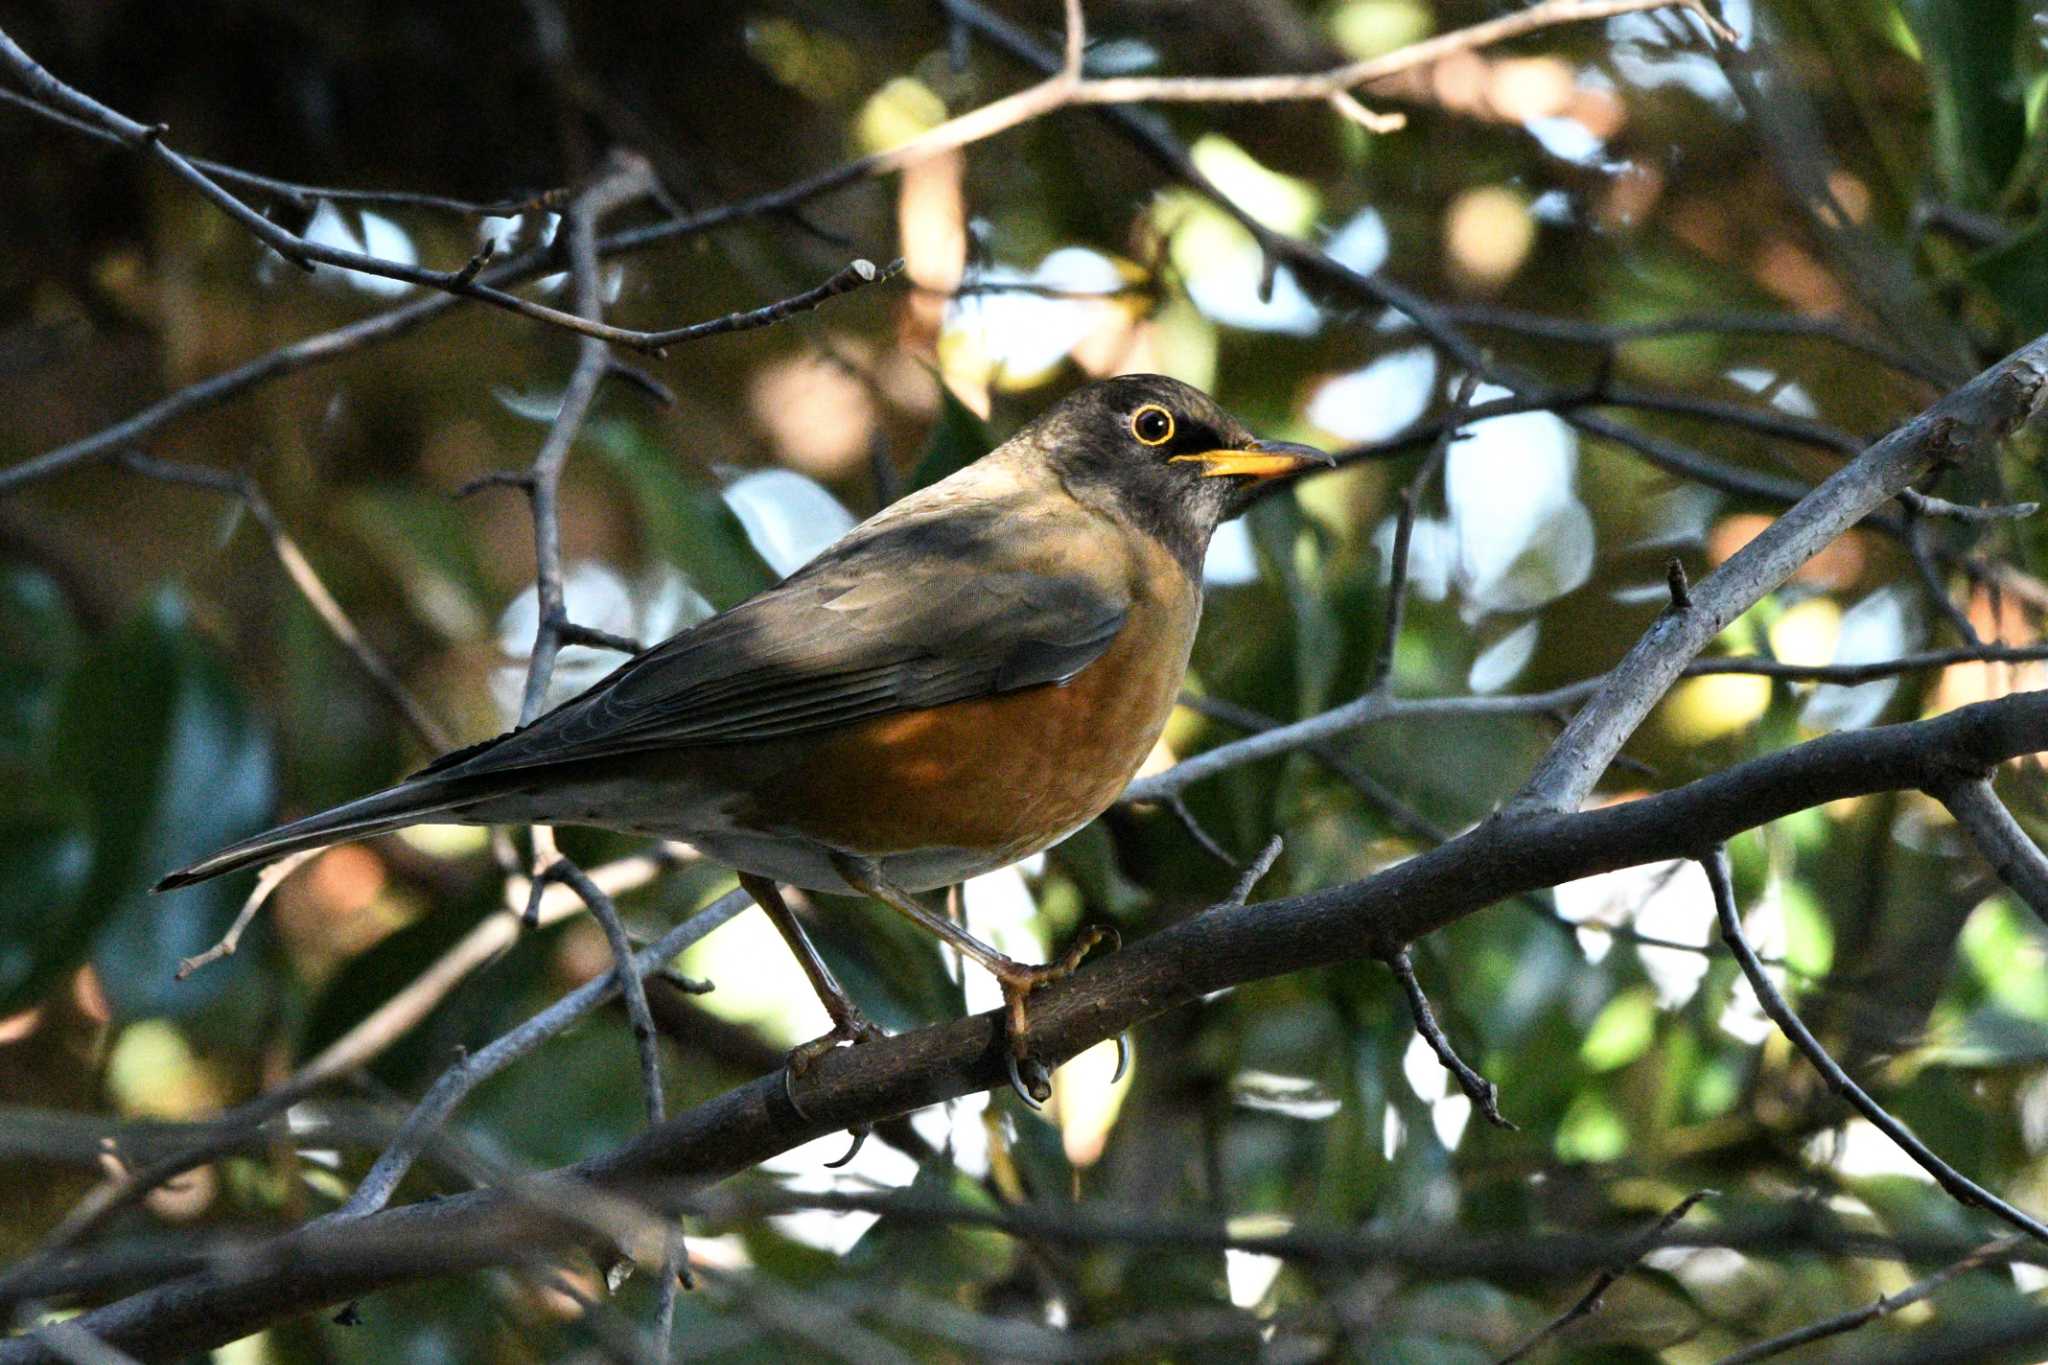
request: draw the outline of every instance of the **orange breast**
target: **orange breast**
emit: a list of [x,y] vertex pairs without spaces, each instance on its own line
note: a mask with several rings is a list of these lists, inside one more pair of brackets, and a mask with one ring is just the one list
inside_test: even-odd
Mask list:
[[1027,856],[1095,817],[1117,797],[1157,741],[1183,680],[1199,604],[1191,588],[1166,600],[1139,604],[1107,651],[1064,686],[1046,686],[867,721],[794,745],[772,781],[753,787],[735,817],[760,831],[793,832],[840,849],[876,856],[932,848],[987,849],[1008,861]]

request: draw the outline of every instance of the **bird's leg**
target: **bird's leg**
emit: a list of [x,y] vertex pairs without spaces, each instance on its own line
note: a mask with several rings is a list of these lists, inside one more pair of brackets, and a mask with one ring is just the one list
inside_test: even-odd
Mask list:
[[831,1031],[790,1051],[787,1067],[792,1075],[801,1076],[820,1057],[842,1043],[858,1043],[886,1037],[882,1030],[868,1021],[834,977],[772,880],[741,872],[739,882],[769,917],[802,967],[833,1025]]
[[[1105,926],[1088,927],[1059,959],[1039,967],[1020,963],[971,935],[961,926],[923,906],[913,895],[889,883],[871,861],[835,855],[834,868],[855,890],[889,906],[971,958],[996,977],[1004,997],[1006,1031],[1010,1047],[1010,1074],[1012,1086],[1022,1098],[1035,1107],[1050,1095],[1050,1083],[1043,1066],[1030,1056],[1029,1023],[1026,1000],[1033,991],[1074,971],[1096,945],[1105,941],[1117,947],[1116,931]],[[1029,1068],[1030,1083],[1020,1073],[1020,1064]]]

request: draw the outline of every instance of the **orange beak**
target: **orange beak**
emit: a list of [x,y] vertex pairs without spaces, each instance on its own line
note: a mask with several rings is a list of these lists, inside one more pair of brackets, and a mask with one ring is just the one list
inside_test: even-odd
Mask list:
[[1298,443],[1259,440],[1242,449],[1223,449],[1172,456],[1169,462],[1195,462],[1201,465],[1201,477],[1239,476],[1261,481],[1310,469],[1335,467],[1334,456],[1316,448]]

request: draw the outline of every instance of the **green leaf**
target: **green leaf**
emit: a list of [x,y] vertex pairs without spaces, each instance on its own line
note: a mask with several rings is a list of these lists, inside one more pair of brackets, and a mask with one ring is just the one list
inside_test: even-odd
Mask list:
[[1953,200],[1971,207],[1989,206],[2013,169],[2025,141],[2024,93],[2016,77],[2015,59],[2023,7],[2017,0],[1908,0],[1903,9],[1925,56],[1934,108],[1934,142],[1937,168]]
[[940,387],[941,410],[912,476],[913,491],[936,482],[979,459],[993,449],[996,443],[985,422],[941,382]]
[[1990,295],[2014,323],[2033,332],[2048,328],[2048,221],[2036,223],[2004,245],[1982,253],[1969,263],[1969,273]]
[[[916,1286],[943,1293],[958,1293],[962,1287],[989,1283],[1011,1272],[1016,1260],[1016,1242],[998,1231],[965,1225],[951,1226],[884,1215],[849,1249],[844,1262],[849,1271],[885,1274],[891,1284]],[[982,1186],[957,1172],[946,1158],[936,1156],[922,1164],[906,1195],[911,1202],[958,1203],[993,1211],[996,1205]]]
[[381,488],[353,493],[344,512],[349,526],[376,550],[400,582],[407,584],[413,608],[447,634],[461,638],[480,632],[487,618],[487,605],[497,595],[474,552],[472,535],[460,506],[444,495],[400,488]]
[[59,588],[47,575],[25,566],[8,566],[0,570],[0,619],[7,621],[7,629],[0,633],[0,764],[28,763],[46,736],[54,718],[60,681],[73,663],[78,647],[78,631]]
[[603,453],[625,481],[632,494],[651,550],[677,567],[716,609],[725,610],[773,584],[777,577],[758,554],[740,522],[714,485],[678,470],[670,454],[628,421],[594,423],[591,431]]
[[92,918],[92,955],[118,1016],[195,1013],[213,1002],[237,973],[222,963],[180,984],[173,979],[179,961],[210,946],[227,926],[250,883],[246,873],[154,898],[148,887],[164,873],[263,827],[274,801],[270,744],[218,656],[191,631],[180,596],[168,588],[86,653],[66,685],[57,724],[54,771],[78,785],[94,855],[78,914]]
[[94,920],[81,912],[79,904],[91,866],[91,844],[80,828],[59,822],[8,822],[0,825],[0,847],[8,851],[0,863],[0,1017],[24,1008],[41,998],[60,975],[83,957]]

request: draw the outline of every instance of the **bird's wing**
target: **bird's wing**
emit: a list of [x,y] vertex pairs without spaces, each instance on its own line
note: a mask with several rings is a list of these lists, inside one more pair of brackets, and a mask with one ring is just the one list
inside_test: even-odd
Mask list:
[[857,543],[770,590],[638,656],[589,690],[520,730],[444,759],[428,770],[475,774],[579,761],[653,749],[774,739],[893,713],[1069,680],[1106,649],[1127,619],[1128,598],[1089,579],[1014,570],[981,572],[947,566],[924,535],[905,545],[897,535]]

